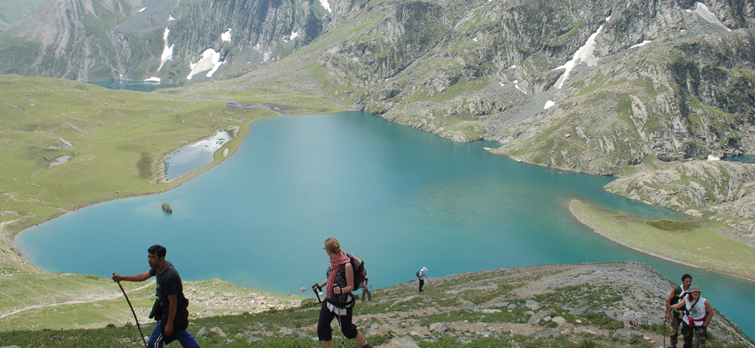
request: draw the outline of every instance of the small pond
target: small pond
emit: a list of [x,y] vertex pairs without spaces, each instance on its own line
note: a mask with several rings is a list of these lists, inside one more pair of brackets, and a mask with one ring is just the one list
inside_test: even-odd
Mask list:
[[[192,172],[209,164],[213,161],[214,155],[223,145],[235,137],[236,130],[219,130],[211,137],[181,148],[164,160],[164,175],[165,181],[170,181],[176,179]],[[222,154],[227,157],[227,151]]]

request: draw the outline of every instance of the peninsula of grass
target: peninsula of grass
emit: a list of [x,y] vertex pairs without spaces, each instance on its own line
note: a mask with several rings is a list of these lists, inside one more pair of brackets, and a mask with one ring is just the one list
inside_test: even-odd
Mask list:
[[579,221],[599,234],[615,242],[638,251],[668,260],[707,270],[755,281],[755,270],[752,266],[755,262],[755,250],[739,242],[717,233],[717,229],[728,227],[720,223],[702,218],[694,218],[689,221],[678,222],[674,221],[644,221],[594,208],[578,200],[571,200],[569,207],[571,212]]

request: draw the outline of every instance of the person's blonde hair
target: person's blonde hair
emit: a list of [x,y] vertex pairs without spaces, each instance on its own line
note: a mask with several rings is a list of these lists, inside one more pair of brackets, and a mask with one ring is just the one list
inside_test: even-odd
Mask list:
[[339,241],[337,239],[333,238],[329,238],[325,240],[325,247],[327,252],[334,254],[338,254],[341,252],[340,245]]

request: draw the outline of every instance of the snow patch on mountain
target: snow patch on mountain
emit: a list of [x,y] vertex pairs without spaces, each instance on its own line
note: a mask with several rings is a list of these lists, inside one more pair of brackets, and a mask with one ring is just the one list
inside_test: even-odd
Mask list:
[[231,42],[231,28],[229,28],[228,31],[225,32],[221,34],[221,40],[224,42]]
[[649,43],[651,43],[651,41],[649,40],[644,40],[642,43],[636,44],[630,47],[630,49],[632,48],[636,48],[641,47]]
[[555,106],[555,102],[551,100],[549,100],[545,103],[544,108],[546,110],[550,108],[550,107]]
[[138,12],[140,13],[144,11],[144,9],[145,11],[147,7],[143,7],[145,8],[141,8]]
[[328,11],[330,13],[332,13],[328,0],[319,0],[320,3],[322,7]]
[[193,76],[205,71],[210,70],[206,75],[207,77],[211,77],[224,62],[220,60],[220,52],[216,52],[213,48],[209,48],[202,53],[202,58],[196,63],[190,63],[191,72],[187,77],[188,80],[191,80]]
[[168,60],[172,60],[173,56],[173,49],[175,44],[173,45],[168,46],[168,37],[170,30],[166,26],[164,33],[163,38],[164,36],[164,49],[161,56],[161,63],[158,69],[159,72]]
[[298,32],[292,31],[291,35],[290,36],[290,40],[292,41],[297,37],[299,36]]
[[161,82],[161,78],[157,77],[151,77],[149,78],[144,80],[144,82],[152,82],[159,83]]
[[705,4],[701,2],[696,2],[692,10],[688,9],[686,11],[690,13],[694,12],[702,18],[712,24],[717,25],[727,30],[728,31],[732,31],[727,27],[719,20],[715,14],[711,12]]
[[[595,33],[590,36],[584,46],[583,46],[574,53],[572,60],[552,70],[565,69],[564,72],[557,82],[557,88],[562,89],[566,81],[569,77],[573,69],[581,62],[583,62],[589,66],[596,66],[597,64],[598,58],[593,55],[596,44],[595,40],[605,25],[601,25]],[[606,21],[610,20],[609,16]]]

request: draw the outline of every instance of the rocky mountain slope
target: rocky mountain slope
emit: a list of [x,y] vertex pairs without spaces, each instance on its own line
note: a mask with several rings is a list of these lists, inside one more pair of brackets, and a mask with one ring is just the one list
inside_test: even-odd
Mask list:
[[[475,272],[428,279],[424,293],[416,293],[416,281],[373,291],[373,301],[356,303],[354,321],[374,347],[540,347],[547,346],[570,347],[657,347],[663,342],[664,332],[662,316],[665,298],[675,284],[647,265],[631,263],[535,266]],[[318,347],[315,329],[320,306],[312,299],[300,307],[254,314],[194,319],[188,330],[197,337],[202,347],[245,347],[249,345],[271,347]],[[67,347],[123,347],[141,344],[136,328],[118,323],[107,328],[96,330],[22,331],[0,333],[0,342],[4,344]],[[721,313],[716,313],[709,327],[709,345],[716,347],[755,347],[755,343]],[[353,342],[344,342],[341,333],[335,333],[333,345],[353,346]],[[145,329],[151,331],[151,322]]]
[[642,163],[649,155],[668,161],[753,152],[752,124],[755,96],[751,82],[755,57],[752,26],[755,8],[752,1],[730,2],[634,1],[570,1],[557,3],[534,1],[425,2],[384,2],[367,4],[373,19],[357,17],[363,28],[334,44],[318,59],[336,93],[349,93],[364,110],[401,123],[426,130],[457,141],[469,141],[484,138],[501,142],[504,146],[496,152],[534,163],[596,174],[611,174],[616,166]]
[[38,7],[49,0],[2,0],[0,3],[0,32],[21,21],[32,13]]
[[193,87],[191,92],[231,91],[242,94],[252,86],[287,87],[279,93],[308,93],[323,96],[348,108],[358,109],[460,142],[487,139],[503,144],[492,151],[532,163],[594,174],[613,175],[618,167],[643,163],[649,158],[672,161],[755,153],[755,89],[751,83],[755,73],[755,0],[665,1],[571,0],[558,2],[519,0],[368,1],[364,0],[277,1],[145,0],[66,0],[45,5],[26,21],[0,35],[0,52],[4,57],[0,71],[78,79],[124,78],[183,83],[224,77],[220,84]]
[[676,163],[665,168],[640,173],[618,179],[605,186],[606,190],[649,204],[669,208],[695,216],[718,220],[732,229],[730,230],[719,229],[722,233],[755,248],[755,165],[751,164],[719,161],[694,161],[692,162]]
[[330,100],[457,141],[494,140],[503,145],[491,151],[527,162],[594,174],[612,175],[621,166],[641,164],[649,159],[672,161],[753,153],[753,117],[755,113],[755,91],[751,82],[755,75],[754,4],[751,0],[728,2],[575,0],[555,3],[540,1],[444,1],[433,2],[411,1],[373,1],[340,16],[337,25],[330,23],[316,40],[283,61],[218,84],[192,87],[190,93],[242,93],[252,87],[274,84],[295,91],[327,96]]
[[331,1],[327,9],[317,2],[297,0],[274,1],[264,0],[242,1],[190,0],[63,0],[46,3],[29,18],[0,35],[0,54],[8,59],[0,65],[0,72],[81,80],[124,80],[163,79],[165,83],[187,82],[196,74],[198,80],[208,77],[223,63],[241,68],[257,65],[283,56],[299,45],[306,44],[319,35],[324,24],[341,11],[348,11],[352,4],[344,0]]

